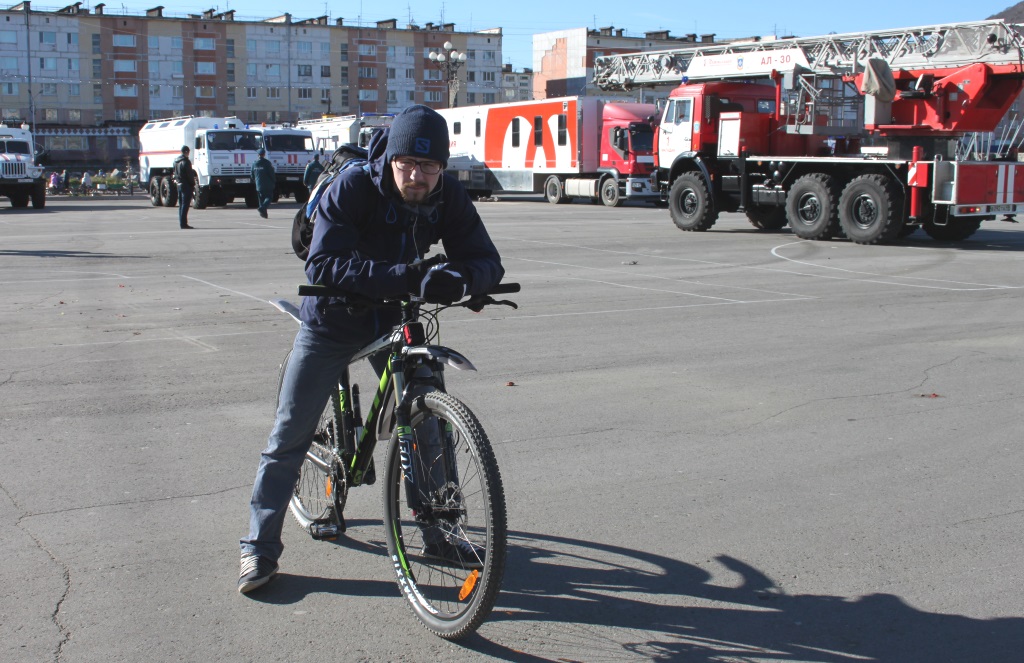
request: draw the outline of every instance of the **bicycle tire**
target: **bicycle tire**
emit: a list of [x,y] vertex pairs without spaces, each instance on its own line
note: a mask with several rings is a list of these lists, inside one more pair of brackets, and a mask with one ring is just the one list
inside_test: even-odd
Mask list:
[[[384,486],[384,516],[388,550],[400,591],[424,626],[436,635],[449,640],[457,640],[475,631],[489,615],[496,601],[503,579],[507,540],[507,515],[501,478],[491,445],[477,418],[465,405],[447,393],[432,389],[413,398],[412,421],[419,449],[425,448],[421,434],[432,421],[450,424],[453,456],[459,466],[456,485],[447,482],[444,489],[450,514],[455,503],[458,519],[438,519],[435,527],[422,527],[407,502],[398,434],[393,434],[388,448]],[[485,552],[482,569],[466,569],[423,557],[424,534],[430,529],[452,533],[470,540]]]
[[[310,449],[306,453],[294,491],[289,503],[289,509],[301,527],[308,531],[312,523],[340,526],[348,489],[336,450],[337,432],[340,428],[340,405],[338,393],[333,391],[317,425]],[[290,351],[282,364],[278,392],[279,398],[285,370],[290,356]]]

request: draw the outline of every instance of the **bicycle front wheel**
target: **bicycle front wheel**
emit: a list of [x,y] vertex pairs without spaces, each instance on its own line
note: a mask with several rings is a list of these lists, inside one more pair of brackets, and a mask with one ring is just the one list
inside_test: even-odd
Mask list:
[[486,618],[495,604],[502,580],[506,555],[507,525],[503,486],[492,448],[477,418],[465,405],[445,392],[432,390],[416,397],[412,408],[413,452],[413,481],[408,481],[403,469],[401,445],[395,433],[389,445],[384,485],[384,514],[388,550],[400,590],[426,628],[442,638],[457,640],[475,631]]

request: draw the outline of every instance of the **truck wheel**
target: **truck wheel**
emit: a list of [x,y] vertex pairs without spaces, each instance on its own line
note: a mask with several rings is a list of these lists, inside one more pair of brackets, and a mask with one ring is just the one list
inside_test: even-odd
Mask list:
[[980,219],[965,218],[959,219],[952,218],[944,225],[936,225],[933,221],[929,220],[923,223],[923,227],[926,233],[933,239],[940,241],[961,241],[967,239],[977,231],[980,227],[981,223]]
[[562,204],[570,202],[570,198],[565,195],[560,179],[556,176],[552,175],[546,180],[544,190],[547,201],[552,204]]
[[151,180],[149,187],[149,193],[151,204],[158,207],[163,205],[160,190],[160,181],[157,177]]
[[45,208],[46,198],[46,185],[44,181],[37,181],[34,186],[31,196],[32,207],[35,209],[41,209]]
[[309,190],[304,187],[294,189],[294,196],[296,203],[300,204],[305,204],[309,199]]
[[669,195],[669,205],[670,213],[676,226],[680,229],[686,231],[706,231],[714,225],[718,215],[717,210],[711,208],[710,193],[701,176],[693,171],[681,175],[673,182]]
[[29,193],[24,191],[19,190],[9,194],[10,201],[13,208],[24,208],[28,206],[30,197]]
[[176,186],[171,177],[162,177],[160,184],[161,201],[165,207],[176,207],[178,200],[178,192]]
[[787,194],[785,211],[790,227],[794,234],[802,239],[826,240],[840,233],[838,214],[838,187],[831,176],[819,172],[798,177]]
[[197,180],[194,186],[195,193],[192,202],[192,207],[199,210],[206,209],[209,205],[211,197],[210,187],[200,187]]
[[612,177],[608,177],[601,183],[600,196],[601,200],[604,205],[610,207],[617,207],[622,205],[624,201],[620,195],[618,181]]
[[872,244],[888,242],[895,239],[903,225],[903,201],[891,179],[883,175],[872,174],[855,177],[844,189],[839,202],[839,216],[841,228],[850,240],[859,244]]
[[752,206],[746,210],[746,215],[749,221],[755,228],[763,230],[778,230],[785,227],[787,223],[786,211],[784,207],[774,206]]
[[257,208],[259,204],[258,198],[255,193],[245,194],[244,202],[245,200],[245,206],[250,209]]

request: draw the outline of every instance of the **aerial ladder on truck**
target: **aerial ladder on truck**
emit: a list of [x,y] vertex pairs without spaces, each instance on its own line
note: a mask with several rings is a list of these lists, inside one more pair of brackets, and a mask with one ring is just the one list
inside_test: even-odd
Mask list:
[[956,144],[967,133],[993,131],[1024,87],[1024,27],[995,20],[801,38],[767,39],[596,57],[593,82],[604,91],[673,84],[656,140],[658,182],[677,226],[684,230],[708,230],[722,211],[744,211],[757,228],[778,228],[788,223],[795,234],[806,239],[823,239],[844,234],[856,243],[881,243],[910,233],[920,226],[936,240],[962,240],[973,234],[984,220],[1024,213],[1024,163],[956,160]]

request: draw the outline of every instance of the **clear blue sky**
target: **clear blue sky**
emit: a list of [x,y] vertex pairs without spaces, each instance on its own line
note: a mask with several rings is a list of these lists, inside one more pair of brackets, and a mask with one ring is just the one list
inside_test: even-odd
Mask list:
[[[560,0],[516,0],[512,2],[471,2],[467,0],[422,0],[399,2],[352,0],[331,3],[314,1],[291,3],[269,0],[224,1],[204,3],[199,0],[184,0],[179,4],[165,4],[165,16],[199,13],[212,8],[222,11],[235,8],[237,20],[257,20],[290,12],[296,20],[328,14],[332,20],[343,17],[346,25],[371,24],[383,19],[398,19],[399,25],[450,22],[460,31],[467,31],[503,27],[503,59],[518,69],[532,66],[532,34],[581,27],[622,27],[629,36],[642,36],[645,31],[668,29],[673,36],[691,33],[715,33],[719,39],[775,34],[803,36],[930,25],[935,23],[983,20],[1017,3],[1013,0],[857,0],[853,2],[830,2],[819,0],[781,0],[696,2],[626,2],[607,0],[589,0],[585,3]],[[106,13],[120,12],[122,7],[137,15],[160,2],[126,2],[108,1]],[[32,8],[41,10],[56,9],[37,1]],[[95,0],[86,0],[84,6],[93,6]]]

